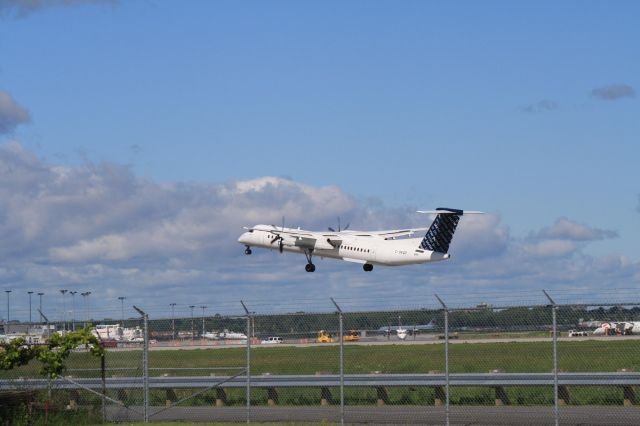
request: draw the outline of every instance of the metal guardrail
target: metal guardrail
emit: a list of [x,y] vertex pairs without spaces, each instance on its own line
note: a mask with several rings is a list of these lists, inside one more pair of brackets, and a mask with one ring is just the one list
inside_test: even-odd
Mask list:
[[[464,373],[449,375],[449,386],[554,386],[554,373]],[[344,386],[353,387],[372,387],[387,386],[391,387],[410,386],[420,386],[427,387],[446,386],[445,374],[361,374],[344,376]],[[170,377],[162,376],[149,378],[149,387],[153,389],[192,389],[216,386],[216,383],[225,382],[219,387],[230,388],[246,388],[246,376],[192,376]],[[640,386],[640,373],[630,372],[590,373],[566,373],[558,373],[558,384],[566,386]],[[251,377],[251,383],[254,388],[303,387],[340,387],[340,375],[261,375]],[[84,387],[94,389],[102,389],[103,384],[100,378],[73,378],[75,384],[61,378],[50,381],[46,379],[0,379],[0,390],[33,389],[46,389],[50,388],[72,390]],[[106,379],[106,389],[143,389],[143,377],[114,377]]]

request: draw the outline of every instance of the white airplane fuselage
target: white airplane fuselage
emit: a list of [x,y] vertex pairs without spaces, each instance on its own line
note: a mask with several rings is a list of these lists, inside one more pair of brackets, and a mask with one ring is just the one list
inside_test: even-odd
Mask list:
[[[318,240],[312,249],[313,256],[331,258],[365,264],[373,264],[391,266],[396,266],[425,263],[449,259],[449,255],[420,248],[421,238],[385,239],[377,236],[361,235],[356,231],[342,231],[334,238],[341,242],[335,246],[328,240]],[[304,233],[304,230],[289,228],[277,228],[278,233],[282,233],[282,248],[272,225],[257,225],[240,236],[238,242],[247,246],[304,254],[309,248],[304,242],[304,237],[284,234],[288,233]],[[329,240],[333,237],[327,236]]]

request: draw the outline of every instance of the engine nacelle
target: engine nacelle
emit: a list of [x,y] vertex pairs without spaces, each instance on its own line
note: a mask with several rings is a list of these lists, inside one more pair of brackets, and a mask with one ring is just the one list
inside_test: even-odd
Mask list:
[[335,248],[335,246],[331,244],[329,239],[324,240],[322,239],[317,239],[315,243],[314,249],[329,250],[331,250]]

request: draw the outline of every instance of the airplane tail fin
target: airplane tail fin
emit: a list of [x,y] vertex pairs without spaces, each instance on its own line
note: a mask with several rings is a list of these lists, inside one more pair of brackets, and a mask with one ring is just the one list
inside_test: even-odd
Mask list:
[[421,243],[419,248],[445,254],[447,253],[452,239],[461,216],[465,213],[482,213],[480,212],[465,212],[462,210],[446,208],[438,208],[434,211],[417,211],[420,213],[425,213],[436,214],[436,217],[426,234]]

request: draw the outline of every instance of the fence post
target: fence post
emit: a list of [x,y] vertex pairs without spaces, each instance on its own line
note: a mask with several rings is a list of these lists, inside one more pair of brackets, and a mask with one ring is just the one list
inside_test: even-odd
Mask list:
[[144,423],[149,423],[149,371],[148,360],[149,356],[148,321],[148,314],[143,311],[134,305],[134,309],[139,313],[140,313],[143,319],[143,331],[144,335],[143,352],[143,419]]
[[448,313],[448,308],[439,296],[435,294],[436,299],[439,301],[443,308],[444,314],[445,357],[445,395],[446,397],[445,408],[446,426],[449,426],[450,422],[450,398],[449,375],[449,336]]
[[250,423],[251,419],[250,420],[251,403],[250,399],[251,393],[251,369],[250,371],[251,363],[251,314],[242,300],[240,302],[245,312],[247,321],[246,340],[246,423]]
[[338,315],[339,319],[339,343],[340,347],[339,362],[340,390],[340,410],[341,424],[344,424],[344,358],[343,351],[344,347],[343,328],[343,314],[341,309],[334,299],[330,298],[337,310]]
[[106,363],[104,350],[101,356],[101,371],[102,393],[101,399],[102,409],[102,422],[106,424]]
[[555,425],[558,426],[559,424],[559,412],[558,377],[557,342],[557,317],[556,319],[557,311],[557,306],[555,302],[549,295],[545,290],[542,290],[544,294],[550,302],[550,306],[552,310],[552,323],[553,345],[553,363],[554,385],[554,415]]

